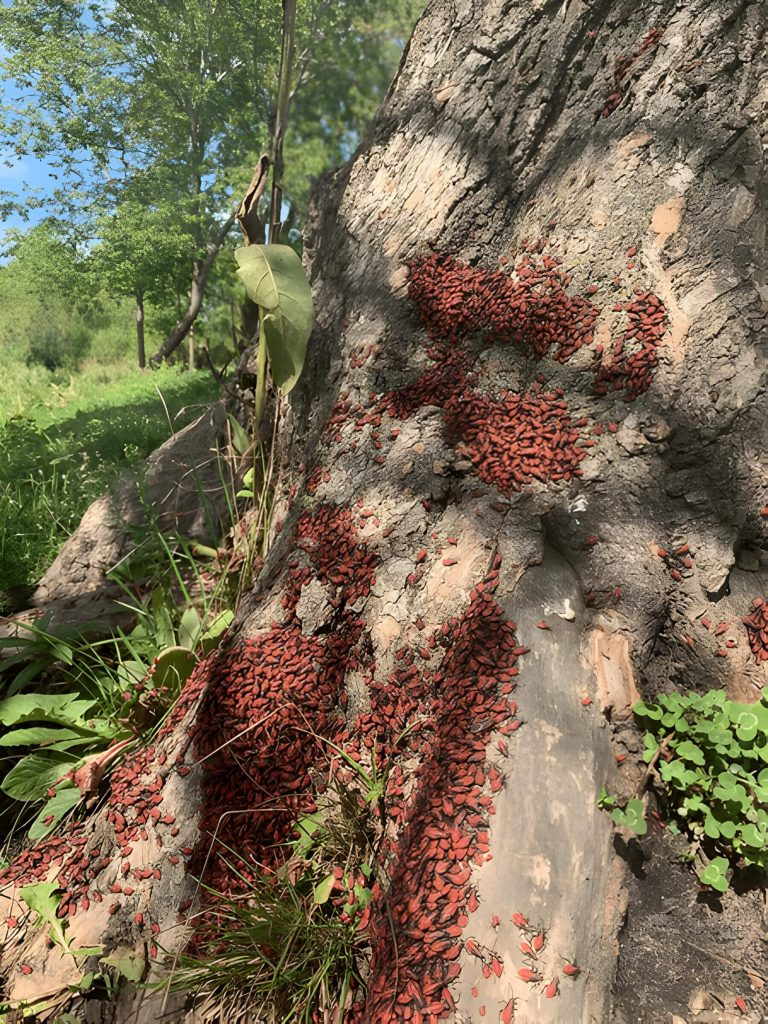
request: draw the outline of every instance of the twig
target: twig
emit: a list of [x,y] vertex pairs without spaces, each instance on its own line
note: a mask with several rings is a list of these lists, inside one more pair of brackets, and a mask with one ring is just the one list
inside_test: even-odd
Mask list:
[[731,960],[703,947],[698,946],[686,939],[682,940],[692,948],[736,970],[741,971],[750,976],[755,977],[766,983],[766,977],[757,970],[736,961]]
[[666,751],[673,737],[672,733],[662,740],[648,765],[646,770],[640,783],[637,790],[638,799],[643,794],[647,786],[649,780],[662,753]]

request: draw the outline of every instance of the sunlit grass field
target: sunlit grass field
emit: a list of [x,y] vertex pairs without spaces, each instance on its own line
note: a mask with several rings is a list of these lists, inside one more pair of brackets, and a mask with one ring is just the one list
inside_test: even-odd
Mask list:
[[78,372],[49,371],[38,365],[29,365],[0,354],[0,612],[22,603],[28,591],[48,567],[90,503],[105,491],[121,473],[139,465],[151,451],[200,414],[201,407],[218,398],[218,387],[208,371],[185,371],[169,366],[157,371],[140,371],[125,360],[84,362]]

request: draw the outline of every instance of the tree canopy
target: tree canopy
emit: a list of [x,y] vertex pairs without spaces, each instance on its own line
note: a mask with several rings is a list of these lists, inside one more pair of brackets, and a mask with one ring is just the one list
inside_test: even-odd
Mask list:
[[[2,193],[3,210],[25,213],[37,205],[56,213],[71,235],[92,248],[97,242],[106,285],[122,292],[187,293],[200,282],[201,267],[212,248],[217,251],[233,221],[229,215],[248,182],[253,164],[267,146],[277,81],[282,13],[281,3],[250,0],[120,0],[108,6],[84,0],[15,0],[0,9],[0,66],[9,85],[0,112],[0,150],[8,159],[31,154],[49,161],[54,179],[50,195]],[[296,62],[287,135],[284,207],[290,224],[299,225],[312,180],[327,167],[346,158],[358,143],[392,76],[400,50],[422,4],[409,0],[341,0],[302,0],[297,5]]]

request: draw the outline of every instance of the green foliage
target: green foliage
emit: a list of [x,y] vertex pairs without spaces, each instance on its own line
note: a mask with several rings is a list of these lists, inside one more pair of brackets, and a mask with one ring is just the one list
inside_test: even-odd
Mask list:
[[[82,272],[90,279],[90,290],[146,294],[162,309],[166,329],[173,317],[175,298],[188,295],[194,262],[203,258],[237,196],[245,191],[256,156],[268,149],[268,130],[275,101],[282,15],[280,2],[185,0],[184,4],[136,0],[98,6],[86,0],[16,0],[0,7],[0,65],[11,101],[0,108],[0,145],[8,154],[45,156],[53,167],[53,195],[0,193],[0,211],[27,213],[30,206],[45,204],[59,212],[81,253]],[[404,0],[299,0],[297,7],[296,62],[286,143],[287,173],[285,180],[286,239],[300,226],[310,182],[329,167],[346,159],[358,144],[388,86],[407,37],[423,4]],[[236,297],[230,288],[225,306]]]
[[240,897],[211,892],[210,913],[216,916],[216,928],[203,935],[193,955],[184,954],[170,976],[171,988],[195,995],[203,1015],[216,1013],[219,1020],[238,1019],[244,1014],[259,1020],[288,1020],[308,1024],[318,1019],[346,1020],[351,992],[364,986],[364,965],[370,952],[365,924],[375,878],[378,845],[384,829],[373,811],[370,782],[377,775],[350,758],[344,758],[349,770],[334,776],[315,813],[297,820],[294,839],[283,847],[276,870],[256,864],[246,879],[232,863],[231,873],[242,882]]
[[[7,694],[0,702],[0,724],[6,727],[0,739],[0,747],[9,751],[11,763],[0,783],[0,790],[14,801],[37,806],[37,814],[29,830],[30,839],[42,839],[91,792],[103,773],[137,736],[157,726],[200,659],[219,645],[232,619],[232,612],[221,608],[217,590],[207,593],[198,574],[195,583],[202,596],[195,605],[183,573],[184,565],[161,534],[156,536],[165,562],[154,559],[155,583],[142,601],[135,598],[131,589],[130,563],[123,564],[120,580],[139,621],[130,633],[120,632],[105,641],[90,642],[70,630],[54,635],[47,631],[47,619],[25,625],[18,636],[0,640],[0,648],[13,649],[12,655],[0,660],[0,683]],[[96,771],[95,782],[74,773],[88,763]],[[165,585],[169,574],[176,579],[176,587]]]
[[111,487],[120,473],[138,466],[144,458],[168,438],[171,431],[167,415],[178,430],[197,416],[199,405],[218,397],[218,388],[208,373],[181,373],[169,367],[150,377],[122,363],[106,371],[99,367],[73,378],[66,389],[53,386],[48,378],[37,391],[28,380],[18,379],[19,397],[26,382],[28,416],[2,420],[2,413],[16,405],[16,393],[4,395],[4,377],[0,374],[0,613],[10,602],[13,592],[34,584],[56,555],[63,541],[72,533],[89,504]]
[[100,955],[103,947],[81,947],[73,949],[66,935],[67,922],[58,918],[56,913],[60,902],[59,889],[55,882],[42,882],[20,888],[19,897],[36,916],[35,927],[47,929],[49,937],[60,946],[65,953],[74,956],[87,956]]
[[768,859],[768,696],[751,705],[730,701],[723,691],[713,690],[703,695],[662,694],[654,703],[640,702],[633,711],[646,730],[644,755],[647,762],[656,759],[658,772],[670,810],[694,840],[717,855],[699,875],[701,881],[723,892],[729,886],[724,872],[733,863],[765,869]]
[[645,820],[645,809],[642,799],[631,799],[623,809],[616,807],[612,810],[612,817],[614,822],[618,825],[629,829],[639,836],[646,834],[647,830],[647,824]]
[[249,297],[259,308],[263,334],[266,343],[273,379],[283,393],[288,393],[296,383],[303,368],[307,343],[312,329],[312,299],[310,287],[298,256],[289,245],[251,245],[235,250],[240,274]]

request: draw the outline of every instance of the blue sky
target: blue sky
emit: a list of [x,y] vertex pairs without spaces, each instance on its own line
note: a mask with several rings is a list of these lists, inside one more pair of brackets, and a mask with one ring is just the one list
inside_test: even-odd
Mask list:
[[[16,161],[10,168],[0,161],[0,192],[10,192],[21,199],[28,189],[41,190],[42,195],[48,195],[53,181],[49,176],[50,165],[32,156],[26,156]],[[25,221],[19,216],[12,216],[2,221],[0,231],[5,232],[8,228],[25,226]],[[29,211],[29,218],[26,222],[27,227],[41,220],[49,211],[44,208],[37,208]]]
[[[50,194],[53,179],[48,176],[51,168],[48,163],[31,155],[24,156],[20,159],[14,159],[10,167],[6,166],[7,155],[0,150],[0,193],[9,192],[20,200],[29,189],[40,190],[43,196]],[[29,210],[29,219],[25,222],[19,215],[4,219],[0,218],[0,242],[4,233],[8,228],[30,226],[46,216],[48,211],[44,208]],[[9,82],[0,80],[0,104],[8,102],[12,95]],[[0,61],[8,51],[0,46]],[[6,0],[1,1],[6,5]]]

